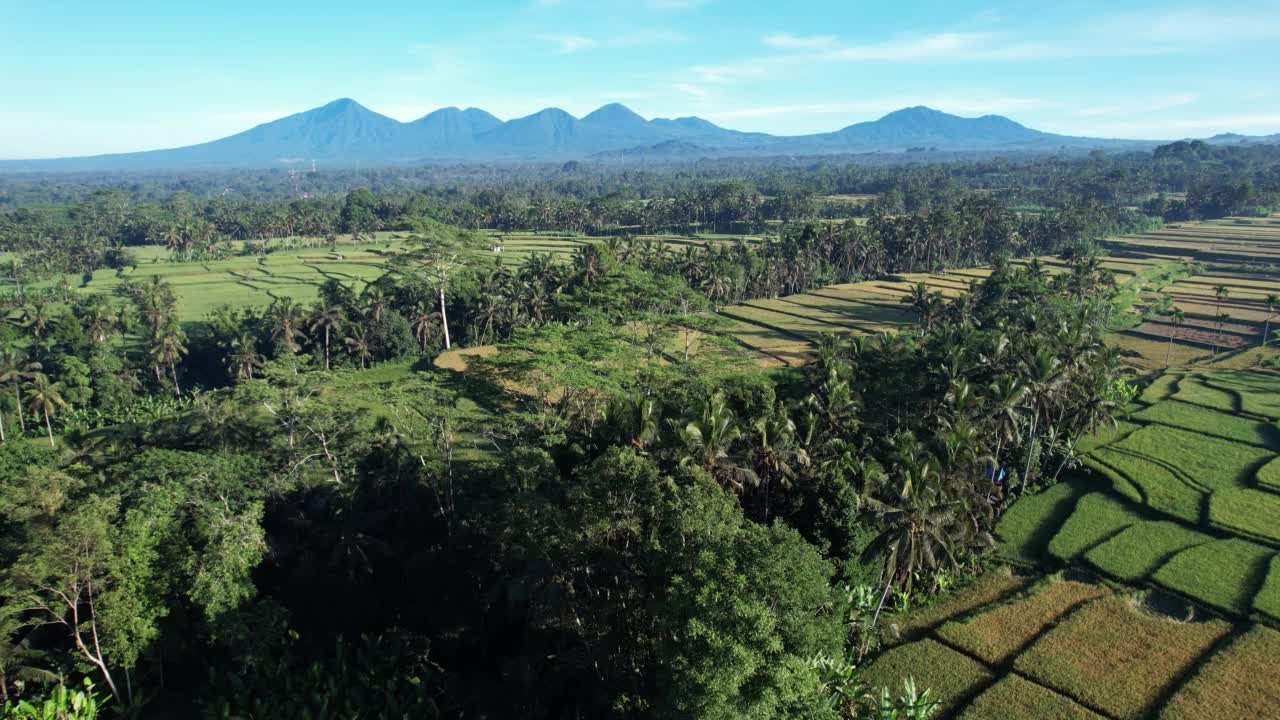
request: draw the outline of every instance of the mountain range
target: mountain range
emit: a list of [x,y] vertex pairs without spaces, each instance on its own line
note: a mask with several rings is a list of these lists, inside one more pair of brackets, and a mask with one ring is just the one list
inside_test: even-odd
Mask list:
[[[902,151],[915,148],[949,151],[1009,151],[1149,147],[1155,142],[1065,136],[1034,130],[997,114],[968,119],[922,106],[897,110],[873,121],[856,123],[833,132],[799,136],[782,136],[730,130],[696,117],[646,119],[621,104],[608,104],[579,119],[554,107],[506,122],[481,109],[442,108],[412,122],[399,122],[345,98],[214,141],[172,149],[72,158],[0,161],[0,171],[119,171],[208,169],[242,167],[310,167],[311,163],[346,165],[362,163],[553,161],[583,158],[689,158],[719,155],[791,155]],[[1246,142],[1250,137],[1220,136],[1225,142]]]

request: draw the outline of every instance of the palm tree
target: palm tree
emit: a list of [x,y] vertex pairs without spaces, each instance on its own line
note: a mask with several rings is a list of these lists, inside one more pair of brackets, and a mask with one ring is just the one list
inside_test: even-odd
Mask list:
[[361,369],[365,369],[368,363],[372,358],[372,354],[371,345],[363,325],[354,325],[352,333],[345,339],[345,343],[350,353],[359,361]]
[[[15,405],[20,423],[20,431],[25,435],[25,422],[23,410],[22,383],[43,369],[41,363],[28,361],[25,351],[15,344],[8,344],[0,348],[0,383],[9,382],[13,384],[16,401]],[[0,440],[3,440],[3,422],[0,420]]]
[[1170,366],[1172,352],[1176,329],[1185,323],[1185,312],[1180,308],[1174,307],[1170,314],[1170,319],[1171,325],[1169,333],[1169,342],[1166,357],[1166,368]]
[[1214,288],[1215,304],[1215,313],[1218,324],[1218,329],[1212,354],[1216,355],[1218,343],[1220,339],[1222,328],[1222,324],[1226,316],[1221,311],[1221,304],[1229,295],[1229,289],[1223,285],[1219,285]]
[[440,318],[439,313],[431,309],[430,305],[425,302],[419,302],[414,309],[411,324],[420,346],[420,352],[425,352],[428,341],[436,335],[440,327]]
[[1261,345],[1265,347],[1269,341],[1269,327],[1275,315],[1277,307],[1280,307],[1280,294],[1268,294],[1265,300],[1267,311],[1267,315],[1264,326],[1264,331]]
[[330,346],[331,334],[339,331],[344,318],[342,306],[318,304],[310,322],[310,330],[313,334],[318,330],[323,330],[324,346],[325,369],[330,370]]
[[696,418],[682,426],[672,423],[681,447],[681,463],[697,465],[708,471],[715,479],[736,493],[742,493],[747,483],[758,484],[759,479],[753,471],[745,467],[732,455],[734,443],[741,437],[742,433],[734,413],[728,406],[723,392],[716,392],[705,400]]
[[177,323],[169,323],[153,340],[149,353],[153,361],[158,380],[161,376],[161,367],[169,366],[177,395],[180,399],[182,395],[176,369],[176,364],[187,351],[185,344],[185,335]]
[[234,352],[226,358],[228,365],[234,370],[236,378],[242,380],[253,380],[254,370],[262,365],[261,357],[258,352],[256,338],[250,333],[244,332],[237,338],[231,341],[230,346]]
[[271,323],[271,337],[276,341],[277,345],[290,354],[296,354],[301,348],[297,340],[306,337],[301,329],[305,322],[303,309],[289,297],[283,297],[273,302],[268,312],[268,316]]
[[83,308],[81,312],[81,319],[86,333],[95,344],[103,344],[115,332],[119,316],[103,295],[92,295],[90,300]]
[[757,419],[752,425],[753,463],[765,489],[765,520],[768,521],[770,512],[770,491],[774,482],[786,489],[790,488],[796,475],[796,466],[809,466],[810,460],[807,451],[796,444],[796,424],[788,417],[765,416]]
[[384,291],[379,285],[371,285],[365,288],[363,295],[364,309],[365,316],[376,323],[380,321],[383,314],[388,306],[388,300]]
[[20,308],[15,321],[21,326],[31,331],[34,337],[38,340],[43,338],[51,325],[55,320],[55,312],[53,304],[37,299]]
[[27,405],[28,411],[38,418],[43,415],[51,447],[56,447],[51,428],[51,416],[56,414],[59,409],[69,407],[62,395],[63,387],[61,383],[50,383],[48,377],[42,373],[38,372],[32,374],[31,378],[27,383]]

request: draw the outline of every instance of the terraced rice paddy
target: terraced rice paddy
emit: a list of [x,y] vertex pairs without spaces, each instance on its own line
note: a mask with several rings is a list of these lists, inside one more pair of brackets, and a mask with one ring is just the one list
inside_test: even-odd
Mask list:
[[[938,717],[977,720],[1013,718],[1108,718],[1112,719],[1218,717],[1277,717],[1275,683],[1269,682],[1280,633],[1251,621],[1213,618],[1192,621],[1168,616],[1138,595],[1097,584],[1049,576],[1027,587],[1012,586],[1000,594],[984,593],[988,602],[979,605],[959,599],[973,597],[973,590],[960,591],[955,598],[897,619],[900,624],[926,628],[911,641],[882,653],[863,673],[873,686],[896,683],[895,677],[909,673],[942,704]],[[996,570],[996,583],[978,582],[980,588],[1008,586],[1008,570]],[[1224,714],[1204,711],[1214,707],[1230,710]]]

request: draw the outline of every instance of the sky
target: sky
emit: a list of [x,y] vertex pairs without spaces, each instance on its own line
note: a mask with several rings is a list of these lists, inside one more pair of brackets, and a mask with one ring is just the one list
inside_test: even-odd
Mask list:
[[1280,133],[1280,16],[1275,1],[993,3],[934,0],[917,1],[541,0],[446,2],[240,2],[2,0],[0,9],[0,158],[56,157],[174,147],[208,141],[345,96],[404,122],[443,106],[480,107],[508,120],[554,105],[580,117],[607,102],[622,102],[646,117],[699,116],[733,129],[789,135],[830,131],[907,106],[922,105],[961,115],[1003,114],[1036,129],[1073,135],[1152,139],[1206,136],[1228,131],[1257,134]]

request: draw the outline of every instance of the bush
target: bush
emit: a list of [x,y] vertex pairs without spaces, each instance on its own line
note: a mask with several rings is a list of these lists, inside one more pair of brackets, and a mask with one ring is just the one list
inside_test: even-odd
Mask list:
[[35,697],[4,704],[0,709],[0,720],[96,720],[105,701],[94,693],[92,684],[87,678],[84,682],[84,690],[72,690],[61,685],[49,691],[48,695],[41,697]]
[[1130,718],[1144,717],[1173,684],[1177,682],[1211,646],[1230,631],[1230,624],[1220,621],[1201,623],[1181,623],[1151,613],[1127,598],[1113,596],[1096,602],[1071,615],[1015,661],[1015,669],[1034,680],[1060,691],[1085,705],[1115,717]]
[[1030,720],[1034,719],[1071,720],[1103,720],[1101,716],[1058,693],[1014,674],[1009,674],[979,696],[958,716],[960,720]]
[[1095,492],[1081,498],[1072,513],[1048,545],[1048,553],[1056,559],[1068,562],[1141,519],[1126,505],[1110,496]]
[[1014,655],[1032,643],[1047,628],[1072,608],[1087,601],[1098,599],[1108,593],[1106,589],[1098,586],[1050,578],[1030,590],[1025,596],[965,620],[948,622],[935,631],[939,638],[966,651],[991,665],[1001,665],[1013,659]]
[[1152,579],[1161,585],[1212,607],[1236,614],[1246,614],[1252,606],[1253,589],[1258,587],[1273,552],[1268,548],[1240,539],[1225,539],[1192,547],[1179,553],[1157,571]]
[[1084,557],[1089,563],[1107,575],[1123,581],[1136,582],[1145,579],[1182,550],[1212,541],[1213,538],[1171,521],[1150,521],[1132,525],[1116,536],[1087,552]]
[[863,679],[873,688],[887,687],[892,691],[898,688],[902,678],[911,676],[920,687],[929,688],[934,699],[941,703],[936,714],[945,716],[955,702],[972,693],[976,688],[993,679],[991,673],[979,663],[931,639],[925,639],[893,648],[887,651],[866,668]]
[[1165,720],[1193,720],[1201,718],[1254,718],[1275,717],[1280,704],[1280,685],[1274,678],[1275,663],[1280,654],[1280,632],[1256,625],[1252,630],[1237,639],[1225,650],[1215,654],[1168,702],[1160,716]]

